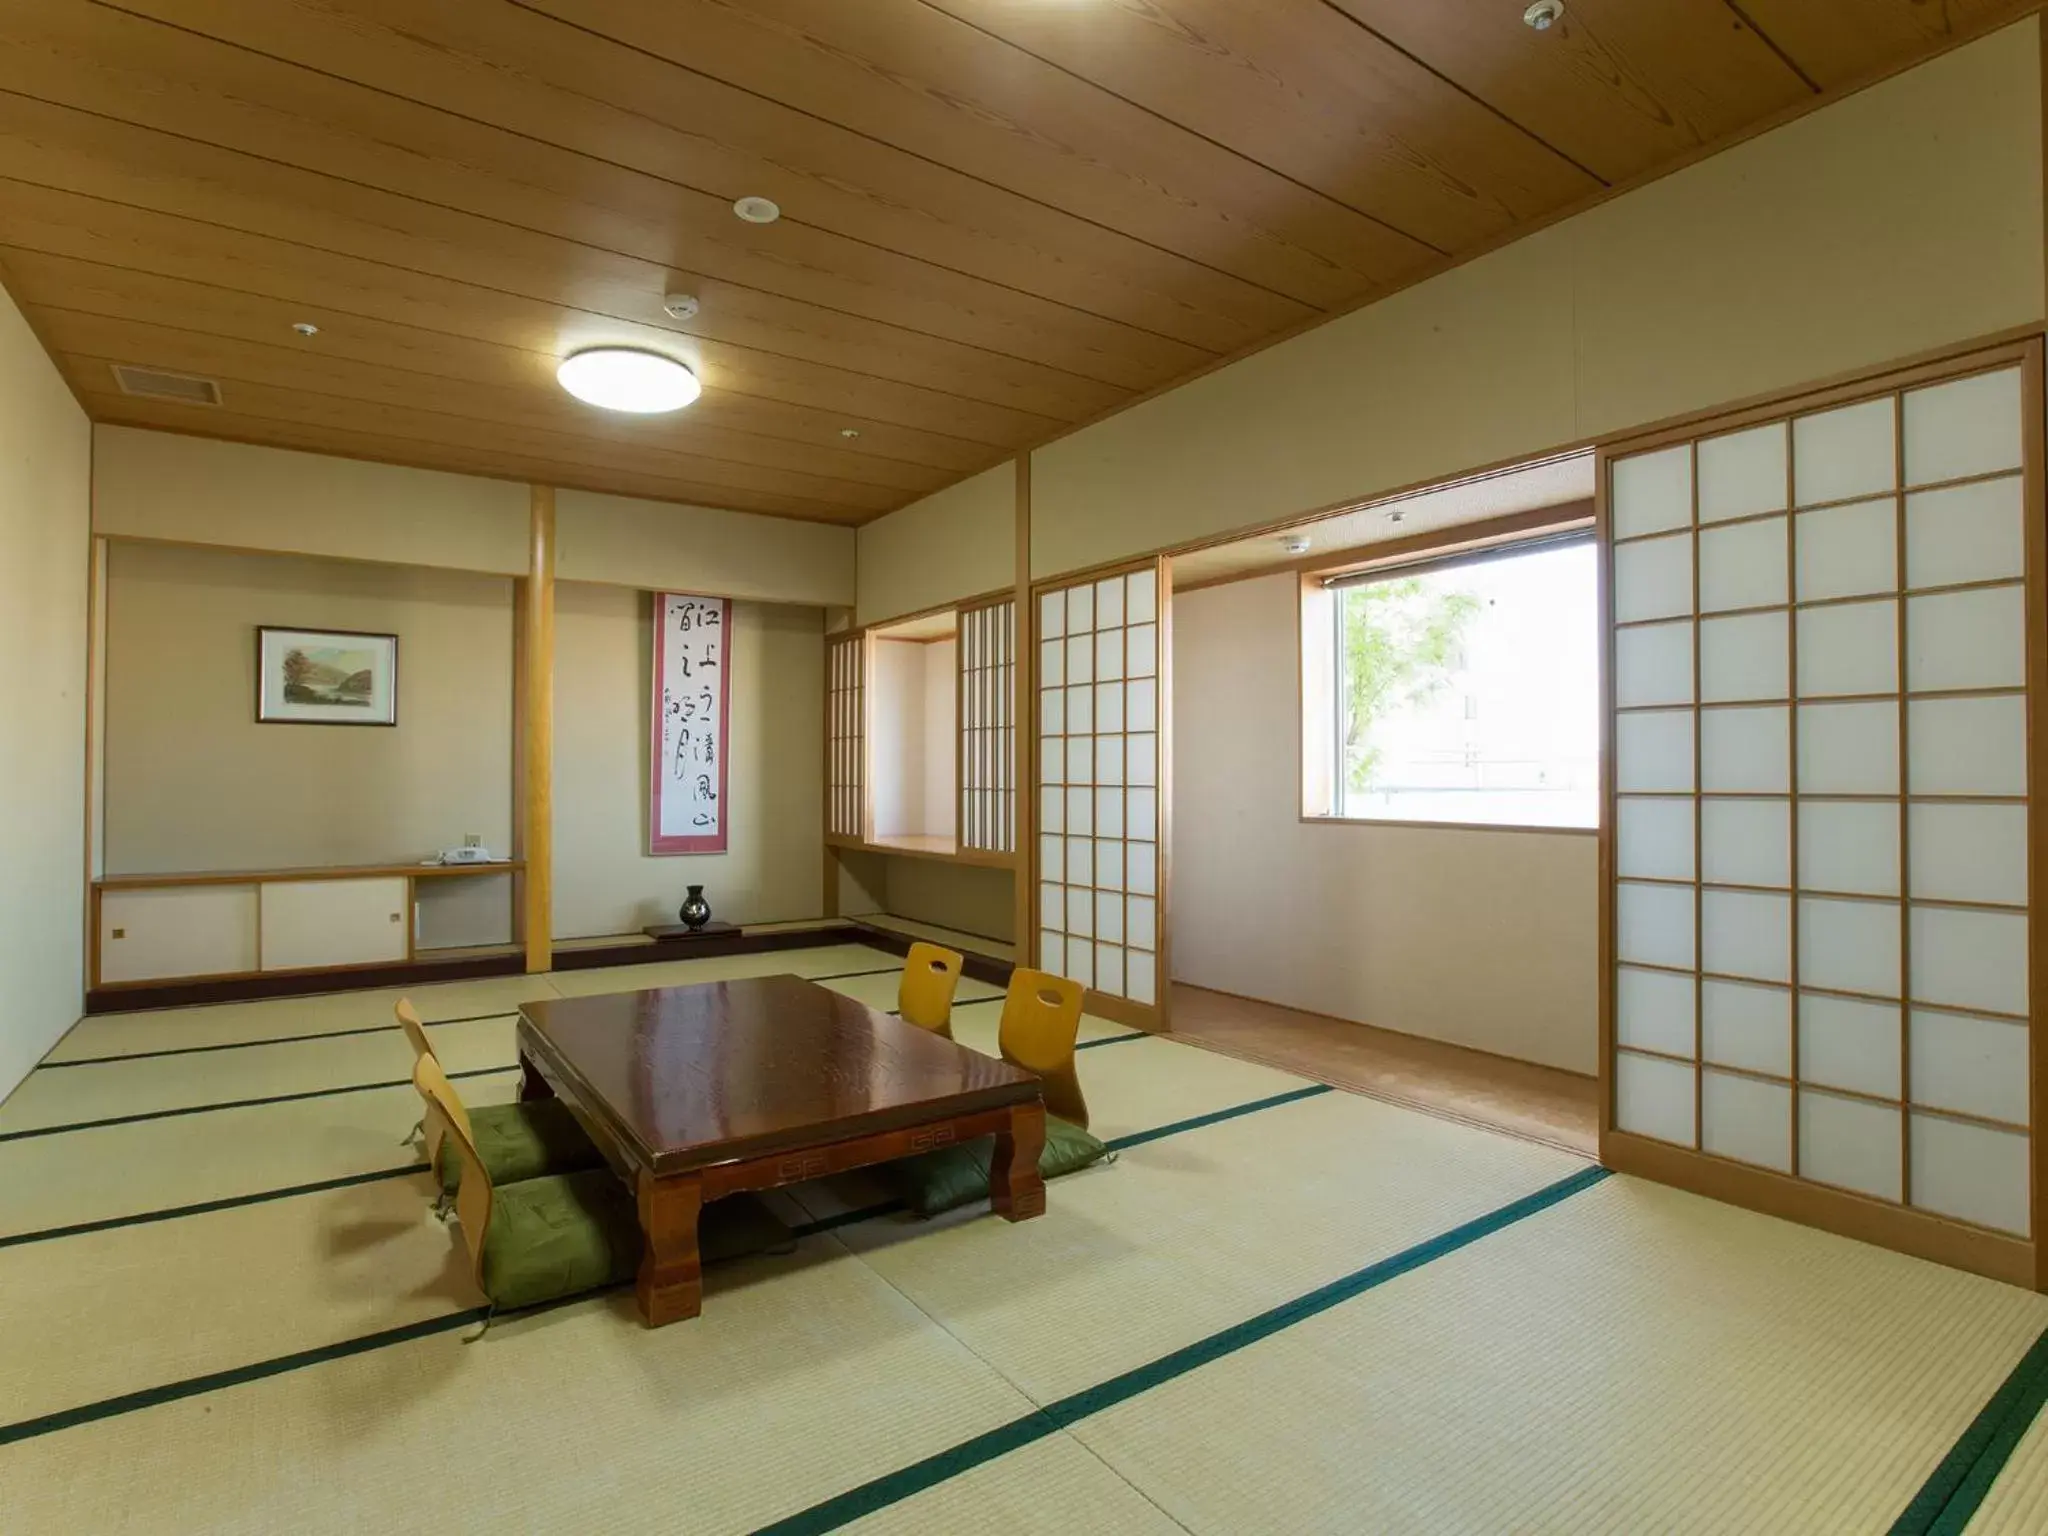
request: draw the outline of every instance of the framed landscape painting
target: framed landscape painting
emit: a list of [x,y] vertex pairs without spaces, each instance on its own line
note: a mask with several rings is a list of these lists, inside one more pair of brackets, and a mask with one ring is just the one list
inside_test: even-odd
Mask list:
[[304,723],[369,726],[396,725],[397,635],[309,629],[258,627],[256,720],[260,723]]

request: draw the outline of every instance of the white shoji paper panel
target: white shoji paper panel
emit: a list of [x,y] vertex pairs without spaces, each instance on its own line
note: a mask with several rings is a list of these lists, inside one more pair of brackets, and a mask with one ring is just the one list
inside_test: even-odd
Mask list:
[[1623,1051],[1616,1054],[1616,1122],[1621,1130],[1687,1146],[1695,1145],[1695,1071],[1693,1066]]
[[1621,960],[1688,970],[1694,967],[1695,933],[1695,892],[1689,888],[1624,882],[1617,888],[1617,955]]
[[1919,699],[1908,702],[1909,792],[1915,795],[1965,795],[2024,796],[2026,792],[2026,710],[2024,698],[2014,697]]
[[1702,789],[1708,793],[1787,793],[1791,786],[1790,708],[1781,706],[1718,708],[1700,712]]
[[1696,836],[1694,798],[1632,798],[1621,801],[1617,821],[1617,868],[1624,877],[1687,880],[1693,879]]
[[2029,1142],[2025,1135],[1923,1114],[1911,1116],[1912,1175],[1911,1203],[1917,1208],[1983,1226],[2024,1235],[2028,1232]]
[[1709,978],[1702,985],[1702,1049],[1708,1062],[1786,1077],[1791,1075],[1792,995],[1788,989]]
[[1900,894],[1900,811],[1896,802],[1807,801],[1799,809],[1800,884],[1807,890],[1893,896]]
[[1802,794],[1846,794],[1897,795],[1900,787],[1898,728],[1898,705],[1890,701],[1832,704],[1802,704],[1798,711],[1798,788]]
[[1694,717],[1690,710],[1636,712],[1619,716],[1615,721],[1616,787],[1620,792],[1690,792],[1694,787]]
[[1796,521],[1797,599],[1807,601],[1893,593],[1897,587],[1897,501],[1892,496],[1882,499],[1800,513]]
[[961,613],[959,626],[961,764],[959,822],[961,845],[1004,854],[1015,848],[1014,723],[1012,719],[1015,678],[1015,603],[1002,602]]
[[1620,1044],[1689,1058],[1695,1049],[1695,984],[1692,977],[1622,965],[1617,971],[1616,1030]]
[[1798,690],[1802,697],[1894,693],[1898,691],[1898,602],[1894,599],[1836,604],[1805,609],[1797,614]]
[[1838,900],[1803,896],[1799,903],[1799,965],[1802,982],[1810,986],[1894,998],[1901,996],[1901,918],[1896,902]]
[[1910,805],[1907,815],[1912,848],[1911,894],[1918,898],[2025,905],[2028,899],[2027,844],[2027,806],[1962,802],[1947,804],[1921,802]]
[[1797,418],[1794,423],[1795,495],[1798,506],[1849,500],[1894,488],[1896,482],[1895,407],[1891,396]]
[[1702,441],[1697,445],[1699,521],[1705,523],[1780,510],[1787,505],[1787,427],[1782,421]]
[[1906,500],[1908,582],[1914,588],[2016,578],[2025,574],[2023,479],[2011,477],[1910,494]]
[[1614,632],[1616,704],[1624,707],[1691,703],[1693,698],[1693,626],[1690,621],[1625,628]]
[[1787,1172],[1791,1169],[1792,1094],[1790,1086],[1708,1069],[1701,1083],[1701,1146],[1706,1152]]
[[865,837],[864,637],[857,635],[828,643],[828,754],[829,772],[827,790],[830,831],[837,836],[858,839]]
[[1783,612],[1703,619],[1700,624],[1700,698],[1704,702],[1786,698],[1789,691],[1789,625]]
[[2025,683],[2024,591],[2019,585],[1917,596],[1908,599],[1908,688],[1914,692],[2023,687]]
[[1703,949],[1702,969],[1716,974],[1763,981],[1790,981],[1791,956],[1791,902],[1789,896],[1708,888],[1702,893],[1701,938]]
[[1903,1130],[1900,1110],[1807,1088],[1798,1097],[1800,1176],[1896,1202],[1902,1199]]
[[1912,993],[1914,1001],[2019,1015],[2027,1013],[2027,918],[2025,914],[1914,905],[1910,914],[1910,939],[1912,947]]
[[1159,731],[1159,598],[1156,569],[1149,568],[1040,594],[1041,664],[1052,660],[1056,675],[1041,675],[1039,697],[1041,826],[1041,963],[1103,993],[1147,1005],[1156,1003],[1159,989],[1158,827],[1161,741]]
[[1908,484],[1922,485],[2020,468],[2023,442],[2020,374],[2018,368],[2008,368],[1909,392],[1904,396],[1905,465]]
[[1799,1074],[1802,1082],[1890,1099],[1901,1097],[1901,1044],[1902,1010],[1898,1004],[1872,1002],[1807,993],[1801,995],[1798,1006]]
[[1910,1079],[1914,1103],[2023,1125],[2029,1120],[2029,1044],[2026,1024],[1925,1009],[1914,1009],[1910,1021]]
[[1704,878],[1712,883],[1789,887],[1791,876],[1791,804],[1785,800],[1707,798],[1701,804],[1701,854]]
[[[1702,613],[1779,604],[1787,602],[1787,536],[1783,518],[1768,518],[1721,528],[1703,529],[1699,537],[1699,599]],[[1617,594],[1623,584],[1617,577]]]
[[1618,460],[1612,465],[1610,485],[1610,518],[1614,538],[1621,539],[1692,525],[1691,445],[1680,446]]
[[1615,550],[1615,620],[1625,622],[1688,615],[1692,612],[1692,539],[1690,534],[1679,534],[1619,545]]

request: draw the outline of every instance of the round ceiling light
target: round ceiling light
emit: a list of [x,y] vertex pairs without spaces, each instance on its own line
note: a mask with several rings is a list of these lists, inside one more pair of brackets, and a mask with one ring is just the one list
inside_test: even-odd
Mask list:
[[557,377],[563,388],[582,401],[609,410],[642,414],[670,412],[686,407],[698,398],[702,387],[693,372],[681,362],[649,351],[619,347],[601,347],[577,353],[560,363]]

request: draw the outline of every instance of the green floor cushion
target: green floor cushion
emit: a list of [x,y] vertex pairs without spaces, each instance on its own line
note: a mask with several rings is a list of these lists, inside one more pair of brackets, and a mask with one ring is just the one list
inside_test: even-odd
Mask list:
[[[486,1237],[481,1269],[484,1292],[497,1307],[508,1310],[632,1280],[640,1262],[642,1242],[633,1195],[607,1168],[530,1179],[494,1190],[493,1212]],[[707,1266],[793,1243],[793,1234],[766,1206],[750,1195],[737,1195],[704,1207],[699,1224],[700,1262]]]
[[[994,1137],[983,1137],[959,1145],[893,1162],[884,1168],[884,1175],[906,1207],[922,1218],[989,1198]],[[1107,1146],[1086,1129],[1052,1116],[1047,1116],[1045,1144],[1038,1163],[1042,1177],[1050,1179],[1091,1166],[1107,1154]]]
[[[542,1099],[528,1102],[481,1106],[470,1110],[473,1141],[495,1187],[543,1176],[603,1166],[602,1156],[560,1099]],[[453,1195],[458,1185],[461,1166],[452,1147],[445,1139],[439,1153],[439,1179],[444,1192]]]

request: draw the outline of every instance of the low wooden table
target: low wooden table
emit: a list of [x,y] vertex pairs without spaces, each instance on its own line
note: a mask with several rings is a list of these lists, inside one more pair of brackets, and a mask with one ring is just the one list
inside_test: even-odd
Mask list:
[[702,1307],[697,1225],[702,1204],[731,1194],[778,1187],[990,1135],[996,1137],[991,1183],[993,1208],[1013,1222],[1043,1214],[1046,1198],[1038,1166],[1046,1131],[1040,1079],[808,981],[785,975],[522,1005],[517,1033],[524,1099],[560,1095],[635,1192],[645,1246],[635,1289],[642,1318],[650,1327],[696,1316]]

